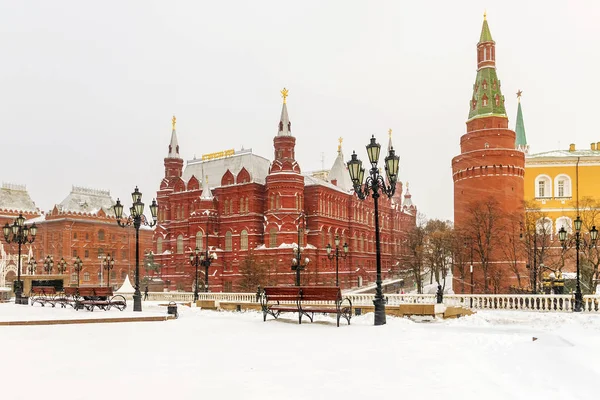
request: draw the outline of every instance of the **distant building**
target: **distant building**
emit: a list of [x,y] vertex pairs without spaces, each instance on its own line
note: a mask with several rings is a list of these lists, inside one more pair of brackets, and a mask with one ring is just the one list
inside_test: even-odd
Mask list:
[[[62,257],[67,261],[71,284],[77,284],[77,275],[73,269],[73,261],[79,256],[83,262],[83,268],[80,272],[80,285],[95,285],[108,283],[107,271],[101,268],[102,259],[109,254],[115,258],[115,264],[110,273],[110,282],[112,286],[120,286],[127,275],[134,280],[135,262],[135,230],[131,227],[123,229],[117,226],[112,207],[114,203],[109,191],[92,189],[74,186],[68,196],[47,213],[42,213],[36,208],[23,186],[11,185],[4,185],[0,193],[0,208],[4,210],[1,223],[12,223],[19,213],[23,213],[27,225],[35,222],[38,227],[37,237],[33,244],[22,245],[22,275],[29,274],[28,261],[33,258],[37,263],[36,274],[41,275],[46,273],[43,269],[43,262],[49,254],[55,259],[53,272],[57,273],[58,262]],[[9,246],[4,241],[4,249],[8,262],[1,274],[6,284],[16,279],[16,261],[12,259],[16,253],[16,245]],[[140,233],[140,276],[147,275],[143,266],[144,253],[150,251],[152,246],[152,230],[141,228]]]
[[[274,149],[273,161],[254,154],[251,149],[237,151],[231,150],[211,154],[189,161],[184,170],[174,122],[167,156],[164,160],[165,172],[158,194],[158,224],[154,233],[155,260],[162,265],[162,275],[171,289],[192,290],[196,278],[188,257],[194,249],[209,250],[218,256],[209,269],[209,286],[211,291],[254,291],[253,282],[259,281],[271,284],[293,284],[292,259],[299,242],[302,249],[302,258],[310,258],[310,263],[301,274],[303,283],[318,284],[335,284],[335,261],[328,260],[325,252],[327,243],[334,245],[334,238],[339,235],[341,244],[348,243],[349,251],[347,259],[339,259],[339,280],[342,287],[359,286],[375,279],[375,237],[372,200],[360,201],[354,195],[340,144],[334,164],[330,170],[312,174],[303,174],[295,158],[295,142],[284,98],[277,134],[273,139]],[[397,259],[407,230],[414,226],[417,210],[408,193],[402,207],[402,184],[398,183],[396,194],[392,199],[380,198],[382,269],[385,277],[390,275]],[[201,266],[199,284],[204,284],[203,270]],[[306,228],[299,231],[306,220]]]

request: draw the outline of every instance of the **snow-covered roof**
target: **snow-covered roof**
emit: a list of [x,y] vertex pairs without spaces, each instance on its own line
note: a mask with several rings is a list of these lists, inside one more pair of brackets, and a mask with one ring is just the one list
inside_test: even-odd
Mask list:
[[587,149],[583,150],[575,150],[571,151],[567,150],[555,150],[533,154],[526,155],[526,161],[530,160],[534,160],[550,158],[571,158],[575,159],[579,157],[594,157],[600,158],[600,151],[596,150]]
[[66,212],[96,213],[103,208],[105,213],[110,216],[115,216],[113,207],[115,203],[110,196],[110,191],[106,190],[93,189],[75,186],[72,186],[72,189],[70,193],[61,203],[57,205],[59,211]]
[[311,175],[303,174],[304,178],[305,186],[319,185],[344,193],[349,193],[349,191],[344,189],[329,182],[323,180],[317,177]]
[[0,189],[0,209],[27,212],[38,212],[38,210],[26,189],[26,185],[22,185],[7,183],[3,183]]
[[208,176],[208,183],[209,187],[220,187],[222,178],[228,169],[235,177],[244,167],[248,171],[252,182],[264,184],[270,168],[270,161],[265,158],[252,153],[252,149],[236,151],[233,155],[214,159],[206,160],[196,159],[187,161],[187,165],[183,172],[183,179],[186,183],[190,179],[192,175],[205,185],[206,176]]
[[341,146],[338,151],[338,154],[330,171],[329,170],[328,178],[329,182],[336,180],[336,186],[348,192],[353,189],[352,181],[351,181],[341,148]]

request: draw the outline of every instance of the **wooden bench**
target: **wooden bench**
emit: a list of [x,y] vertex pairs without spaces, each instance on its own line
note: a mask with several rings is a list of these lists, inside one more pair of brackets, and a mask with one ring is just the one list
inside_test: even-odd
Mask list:
[[107,311],[114,307],[122,311],[126,308],[126,299],[121,295],[113,296],[113,291],[111,287],[78,287],[76,293],[74,303],[74,308],[77,310],[84,308],[92,312],[96,308]]
[[[352,313],[352,302],[347,298],[342,299],[340,288],[335,286],[331,287],[319,286],[296,286],[292,287],[265,287],[262,292],[261,301],[264,322],[268,313],[277,319],[280,314],[284,312],[297,312],[300,325],[304,314],[312,321],[315,313],[331,313],[336,314],[338,328],[341,316],[345,318],[349,326]],[[316,304],[320,302],[327,302],[330,304]],[[342,304],[345,302],[349,304]]]
[[39,303],[44,308],[46,304],[50,304],[55,308],[56,300],[56,288],[52,286],[31,286],[31,292],[30,297],[32,307],[35,303]]
[[74,307],[75,302],[78,297],[78,287],[65,287],[62,293],[58,293],[55,299],[55,303],[61,304],[61,308],[66,308],[67,305]]

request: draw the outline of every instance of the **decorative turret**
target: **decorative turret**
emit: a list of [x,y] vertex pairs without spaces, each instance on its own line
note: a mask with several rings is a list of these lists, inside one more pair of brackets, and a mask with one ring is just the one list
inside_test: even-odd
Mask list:
[[522,93],[520,89],[517,93],[518,105],[517,116],[515,130],[516,135],[515,148],[521,151],[528,155],[529,150],[529,146],[527,143],[526,135],[525,131],[523,118],[521,105],[520,100]]
[[289,92],[285,87],[281,92],[283,99],[282,111],[279,123],[278,133],[274,140],[274,160],[271,166],[271,172],[277,172],[288,171],[300,173],[300,168],[295,159],[295,143],[296,139],[291,134],[291,123],[289,119],[286,102]]
[[477,74],[470,103],[469,121],[476,118],[492,116],[506,117],[506,112],[504,104],[504,97],[501,92],[501,84],[497,77],[495,66],[495,43],[492,39],[485,13],[484,20],[479,42],[477,45]]
[[416,208],[413,203],[412,201],[412,197],[409,191],[409,184],[410,183],[406,182],[406,190],[404,196],[404,200],[402,204],[402,210],[406,212],[411,212],[415,210]]
[[172,129],[171,138],[168,150],[168,156],[164,159],[165,171],[165,178],[181,177],[183,168],[183,161],[180,156],[179,151],[179,147],[177,139],[176,130],[176,118],[174,115],[172,118]]
[[353,189],[353,187],[347,168],[346,162],[345,162],[342,150],[342,144],[343,140],[341,137],[337,140],[339,141],[338,147],[337,156],[329,172],[328,178],[330,182],[344,190],[349,191]]

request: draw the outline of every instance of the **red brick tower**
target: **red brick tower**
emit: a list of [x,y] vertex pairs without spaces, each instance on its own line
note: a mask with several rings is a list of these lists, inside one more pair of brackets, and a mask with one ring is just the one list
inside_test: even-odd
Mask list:
[[[291,123],[288,115],[286,101],[288,92],[285,88],[281,91],[283,98],[283,103],[277,136],[273,139],[274,145],[274,159],[270,167],[269,173],[266,180],[265,243],[270,247],[276,247],[283,243],[290,244],[298,242],[298,225],[301,221],[299,217],[303,214],[304,194],[304,178],[301,174],[300,166],[295,159],[295,138],[291,133]],[[305,243],[305,236],[300,240]]]
[[477,48],[477,74],[472,97],[469,103],[470,110],[467,122],[467,133],[460,138],[461,154],[453,158],[452,167],[454,186],[454,216],[455,226],[460,229],[469,223],[470,216],[468,211],[471,203],[477,200],[485,200],[491,197],[498,201],[503,211],[509,214],[517,215],[522,212],[524,193],[524,170],[525,160],[524,153],[515,149],[515,132],[508,128],[508,120],[505,109],[504,98],[501,92],[501,85],[496,73],[495,43],[492,38],[485,15],[483,25]]

